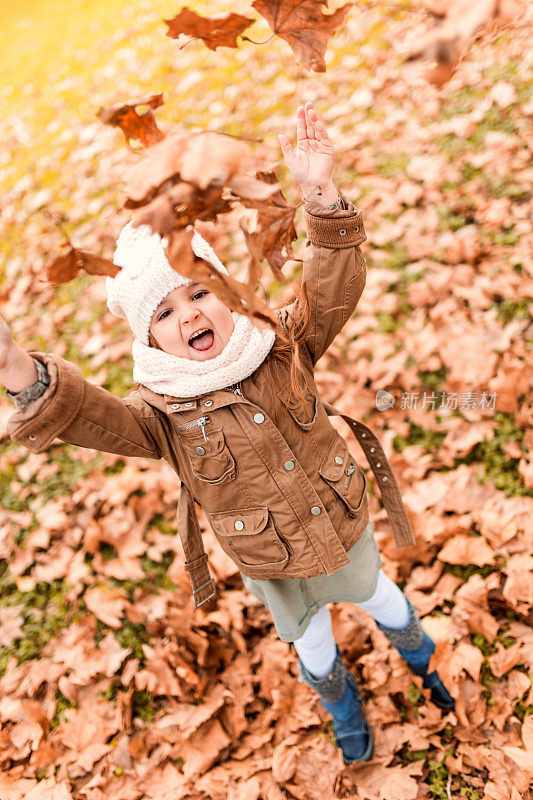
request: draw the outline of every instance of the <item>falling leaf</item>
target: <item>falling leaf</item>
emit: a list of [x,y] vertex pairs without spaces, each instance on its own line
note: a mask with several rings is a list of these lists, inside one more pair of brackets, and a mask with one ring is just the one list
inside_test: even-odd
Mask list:
[[211,131],[197,131],[190,133],[176,133],[167,135],[164,140],[153,145],[140,153],[138,160],[125,171],[127,202],[126,207],[136,207],[144,205],[152,200],[165,182],[177,183],[179,180],[197,186],[204,191],[211,183],[221,187],[243,168],[246,162],[251,159],[251,154],[246,144],[223,134]]
[[[97,117],[105,124],[115,127],[120,127],[125,137],[129,148],[131,140],[139,140],[144,147],[148,147],[164,139],[164,135],[159,129],[151,109],[159,108],[164,103],[162,94],[155,94],[149,96],[138,98],[116,105],[108,107],[101,107],[97,113]],[[139,114],[137,110],[138,106],[149,106],[143,114]]]
[[254,0],[251,6],[266,19],[273,32],[288,43],[296,56],[297,62],[306,68],[318,72],[326,72],[324,56],[328,41],[338,28],[344,24],[347,14],[353,4],[349,2],[328,15],[323,14],[323,6],[327,7],[327,0]]
[[178,15],[169,20],[164,20],[168,27],[167,36],[178,39],[181,34],[202,39],[206,46],[213,50],[220,46],[237,47],[237,37],[241,35],[246,28],[253,24],[255,20],[233,12],[228,14],[210,17],[203,17],[187,7],[183,7]]
[[45,265],[44,270],[45,278],[51,285],[56,286],[67,283],[77,277],[81,269],[92,275],[104,275],[115,277],[120,268],[107,259],[70,246],[65,254],[57,256]]

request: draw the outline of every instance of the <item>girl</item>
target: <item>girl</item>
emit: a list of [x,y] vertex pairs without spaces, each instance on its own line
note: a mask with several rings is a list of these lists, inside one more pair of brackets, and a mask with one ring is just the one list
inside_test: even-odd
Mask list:
[[[312,368],[352,314],[366,283],[366,266],[359,246],[366,240],[361,213],[331,182],[335,150],[311,102],[297,109],[297,147],[294,152],[286,136],[278,136],[288,168],[302,189],[307,237],[302,283],[293,302],[276,311],[278,325],[274,330],[224,306],[208,286],[183,277],[170,266],[164,253],[167,242],[145,225],[126,224],[119,237],[113,261],[123,269],[106,283],[110,311],[128,320],[134,334],[134,378],[140,386],[121,399],[85,380],[77,367],[52,353],[26,352],[15,343],[0,317],[0,380],[20,409],[7,422],[11,437],[39,453],[57,437],[66,442],[125,455],[167,459],[182,481],[178,520],[196,608],[215,594],[194,509],[194,499],[202,506],[221,546],[237,565],[248,589],[270,609],[280,639],[295,643],[301,679],[314,688],[333,717],[335,737],[346,764],[371,759],[374,741],[364,716],[355,680],[345,667],[333,636],[328,602],[350,601],[367,610],[431,693],[432,700],[441,708],[452,709],[455,703],[434,671],[428,674],[428,662],[436,645],[422,629],[411,602],[383,571],[368,512],[366,476],[327,417],[339,412],[319,399]],[[376,438],[367,427],[343,414],[363,446],[378,481],[398,545],[413,543],[412,533],[390,466]],[[190,242],[195,253],[227,274],[225,267],[196,230]]]

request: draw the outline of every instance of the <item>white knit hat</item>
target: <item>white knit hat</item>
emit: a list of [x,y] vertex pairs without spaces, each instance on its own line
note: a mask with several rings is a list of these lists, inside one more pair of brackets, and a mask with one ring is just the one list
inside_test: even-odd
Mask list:
[[[172,268],[166,256],[168,240],[153,232],[149,224],[143,224],[134,228],[131,220],[121,230],[113,257],[113,264],[122,267],[115,277],[106,277],[107,305],[112,313],[127,320],[136,338],[145,345],[149,345],[149,330],[153,314],[163,299],[177,287],[191,283],[191,279],[181,275]],[[210,245],[190,224],[186,229],[194,231],[191,243],[194,253],[209,262],[221,272],[227,275],[228,271],[219,259]]]

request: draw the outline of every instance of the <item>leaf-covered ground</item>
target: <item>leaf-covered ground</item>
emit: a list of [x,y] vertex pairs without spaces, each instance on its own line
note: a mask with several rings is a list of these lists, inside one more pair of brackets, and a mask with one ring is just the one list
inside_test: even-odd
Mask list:
[[[533,510],[531,313],[533,293],[532,179],[533,56],[529,42],[532,16],[471,44],[452,79],[439,91],[424,82],[419,64],[402,64],[402,53],[430,27],[427,14],[393,8],[352,9],[346,26],[329,44],[324,75],[299,69],[289,48],[280,40],[213,53],[195,41],[183,47],[165,37],[163,20],[176,12],[164,2],[72,4],[51,0],[45,5],[34,3],[2,30],[1,152],[0,285],[3,313],[24,348],[57,353],[79,364],[88,379],[122,396],[132,387],[129,329],[106,310],[104,281],[86,276],[55,290],[39,287],[41,269],[62,240],[43,208],[60,215],[75,245],[108,256],[127,213],[122,211],[118,178],[127,155],[119,132],[105,128],[94,116],[100,106],[164,90],[166,103],[157,115],[162,129],[212,128],[252,139],[267,164],[280,159],[277,132],[290,135],[296,105],[310,98],[327,124],[338,153],[335,180],[365,213],[368,282],[356,313],[316,368],[322,396],[370,424],[385,445],[417,538],[417,548],[396,550],[371,472],[369,476],[370,510],[386,571],[406,591],[438,645],[435,661],[456,699],[456,713],[441,714],[367,614],[346,603],[332,606],[336,639],[361,688],[377,747],[371,764],[345,767],[332,741],[331,721],[308,686],[298,683],[295,650],[278,639],[267,610],[244,590],[238,573],[207,530],[205,537],[220,594],[217,609],[195,612],[175,524],[178,481],[167,465],[55,444],[45,454],[33,455],[4,436],[13,403],[1,397],[2,445],[0,472],[0,794],[3,800],[179,800],[267,800],[348,797],[356,800],[409,800],[416,798],[527,799],[533,767],[533,663],[531,551]],[[217,224],[198,225],[237,277],[246,267],[237,211]],[[281,302],[290,289],[273,282],[263,287],[273,304]],[[375,408],[379,389],[393,394],[395,404],[382,412]],[[365,468],[365,458],[341,421],[334,421]],[[217,3],[216,11],[247,11],[244,3]],[[301,199],[281,169],[287,199]],[[301,211],[297,217],[300,249],[305,239]]]

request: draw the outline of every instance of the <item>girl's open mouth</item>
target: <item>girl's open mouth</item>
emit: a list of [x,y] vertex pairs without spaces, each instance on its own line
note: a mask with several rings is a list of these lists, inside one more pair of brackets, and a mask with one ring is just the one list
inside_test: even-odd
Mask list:
[[208,351],[214,344],[214,332],[210,329],[204,329],[202,332],[190,338],[188,342],[189,346],[198,351]]

